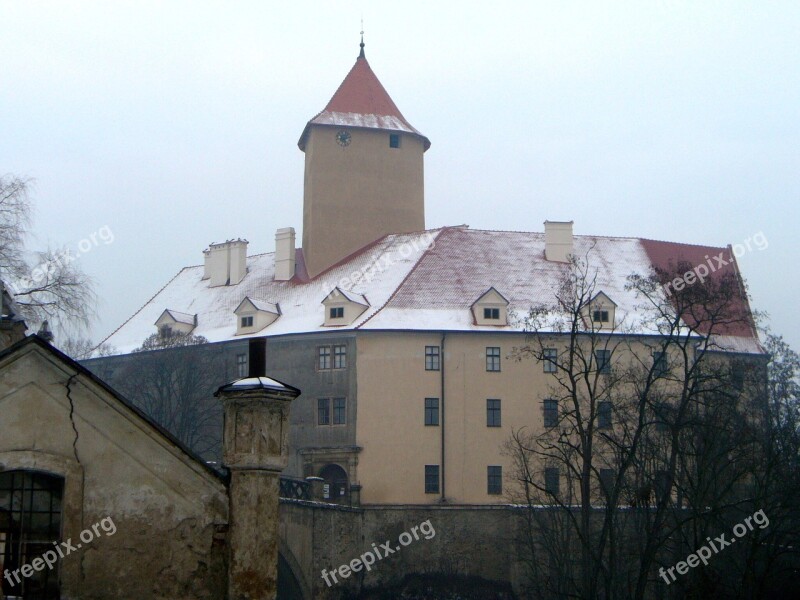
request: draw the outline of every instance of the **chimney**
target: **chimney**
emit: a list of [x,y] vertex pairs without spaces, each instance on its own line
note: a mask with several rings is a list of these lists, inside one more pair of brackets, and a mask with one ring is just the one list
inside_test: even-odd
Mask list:
[[569,256],[573,254],[573,232],[572,234],[573,221],[565,222],[545,221],[545,257],[547,261],[562,262],[569,262]]
[[295,274],[295,230],[291,227],[276,230],[275,272],[274,280],[278,281],[287,281],[292,279]]
[[236,239],[217,244],[210,244],[208,249],[204,250],[204,272],[203,279],[210,279],[209,286],[236,285],[246,276],[246,259],[248,240]]

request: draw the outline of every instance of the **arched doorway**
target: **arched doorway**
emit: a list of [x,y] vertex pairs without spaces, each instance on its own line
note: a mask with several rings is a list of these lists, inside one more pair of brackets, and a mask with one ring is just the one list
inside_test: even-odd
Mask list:
[[343,468],[336,464],[329,464],[321,469],[319,476],[324,479],[323,490],[323,500],[334,503],[349,503],[349,493],[348,478],[347,474]]
[[3,594],[28,600],[56,600],[60,597],[58,563],[54,564],[52,569],[44,567],[39,570],[33,570],[29,577],[24,577],[19,570],[41,556],[45,552],[54,550],[54,543],[61,542],[61,527],[64,478],[50,474],[23,470],[0,472],[0,562],[3,574],[9,571],[9,577],[3,577],[0,584]]

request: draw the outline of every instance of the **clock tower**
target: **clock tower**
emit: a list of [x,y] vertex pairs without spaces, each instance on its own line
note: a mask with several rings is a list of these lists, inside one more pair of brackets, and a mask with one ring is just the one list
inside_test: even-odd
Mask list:
[[425,228],[424,211],[423,156],[431,142],[405,119],[372,70],[365,56],[363,38],[360,53],[354,65],[325,108],[307,123],[298,143],[305,156],[303,233],[303,252],[308,275],[314,277],[366,245],[388,234],[421,231]]

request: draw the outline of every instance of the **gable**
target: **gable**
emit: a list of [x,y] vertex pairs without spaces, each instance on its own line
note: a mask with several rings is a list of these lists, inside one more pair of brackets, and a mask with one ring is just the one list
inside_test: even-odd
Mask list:
[[78,460],[83,470],[87,492],[97,486],[96,495],[111,494],[118,499],[123,492],[129,499],[131,510],[136,510],[135,498],[147,497],[149,505],[189,514],[205,514],[212,507],[213,519],[223,522],[227,520],[225,484],[210,469],[78,365],[78,369],[38,343],[31,343],[29,338],[2,354],[0,366],[0,454],[24,449],[70,460]]

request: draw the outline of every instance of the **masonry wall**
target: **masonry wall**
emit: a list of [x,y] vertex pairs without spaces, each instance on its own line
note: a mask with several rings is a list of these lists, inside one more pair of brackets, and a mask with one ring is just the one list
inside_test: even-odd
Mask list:
[[[493,589],[519,589],[524,572],[519,558],[516,537],[519,513],[507,507],[494,506],[446,507],[442,506],[370,507],[356,509],[296,501],[281,500],[280,524],[284,555],[288,555],[287,562],[301,565],[300,579],[314,600],[354,598],[368,590],[387,588],[398,584],[407,576],[417,574],[467,575],[493,582]],[[320,573],[333,571],[373,549],[373,543],[384,553],[380,547],[388,541],[395,552],[374,563],[369,572],[362,570],[345,579],[340,576],[328,586]],[[427,520],[435,533],[429,539],[418,529],[418,538],[401,547],[398,539],[405,532],[410,532]],[[430,531],[426,524],[423,529]]]
[[31,470],[64,477],[65,483],[62,518],[62,540],[79,541],[81,532],[107,518],[117,527],[112,536],[105,532],[60,562],[61,592],[64,599],[105,600],[137,598],[170,600],[223,599],[227,575],[224,548],[227,519],[227,494],[223,483],[87,376],[68,371],[53,355],[32,343],[4,359],[0,367],[0,470]]

